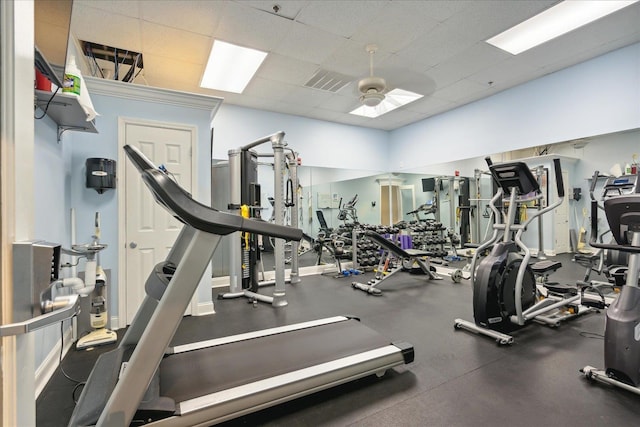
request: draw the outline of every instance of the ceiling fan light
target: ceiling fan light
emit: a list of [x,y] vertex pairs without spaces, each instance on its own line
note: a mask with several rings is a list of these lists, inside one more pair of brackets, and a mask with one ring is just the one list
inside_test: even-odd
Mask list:
[[378,105],[385,99],[385,95],[377,92],[370,92],[362,95],[360,98],[361,103],[365,105],[370,107],[374,107]]

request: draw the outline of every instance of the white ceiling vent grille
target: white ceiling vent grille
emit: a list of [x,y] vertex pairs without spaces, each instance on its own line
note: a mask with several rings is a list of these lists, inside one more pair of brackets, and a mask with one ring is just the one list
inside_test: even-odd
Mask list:
[[319,69],[305,84],[306,87],[327,91],[335,93],[351,82],[353,78],[349,76],[334,72],[322,69]]

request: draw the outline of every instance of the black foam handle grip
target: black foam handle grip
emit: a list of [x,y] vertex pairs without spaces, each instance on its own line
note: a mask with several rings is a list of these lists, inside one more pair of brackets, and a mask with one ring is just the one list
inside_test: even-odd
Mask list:
[[593,247],[593,243],[597,244],[598,228],[598,205],[596,200],[592,200],[591,205],[591,236],[590,243]]
[[484,158],[486,159],[485,160],[488,166],[490,167],[494,164],[493,163],[490,157],[488,156]]
[[599,171],[597,170],[596,170],[593,175],[591,184],[590,188],[590,192],[593,192],[595,189],[599,175]]
[[565,194],[564,191],[564,186],[561,166],[560,161],[560,159],[554,159],[555,179],[556,177],[557,191],[559,198],[563,198]]

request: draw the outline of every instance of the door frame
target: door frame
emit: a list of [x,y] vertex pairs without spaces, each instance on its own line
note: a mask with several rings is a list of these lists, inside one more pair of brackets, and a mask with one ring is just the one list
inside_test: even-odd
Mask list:
[[[126,187],[124,183],[126,179],[126,164],[128,160],[122,148],[125,144],[126,128],[128,124],[162,128],[183,130],[191,132],[191,194],[198,194],[197,181],[197,151],[198,131],[197,126],[188,124],[157,121],[119,116],[118,121],[118,160],[116,168],[116,175],[121,183],[117,192],[118,196],[118,240],[119,244],[118,253],[118,314],[117,323],[118,328],[126,327],[126,312],[127,307],[126,294],[127,287],[126,278],[127,265],[126,248],[127,241],[126,224]],[[188,311],[198,313],[198,297],[196,292],[193,296]]]

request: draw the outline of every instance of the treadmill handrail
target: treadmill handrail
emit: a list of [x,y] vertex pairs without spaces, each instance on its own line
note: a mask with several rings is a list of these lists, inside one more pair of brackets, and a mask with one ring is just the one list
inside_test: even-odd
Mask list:
[[302,230],[280,225],[244,218],[238,215],[222,212],[202,204],[193,199],[183,188],[158,168],[135,147],[125,144],[124,149],[129,158],[140,172],[144,182],[153,194],[157,202],[163,206],[173,215],[182,222],[187,224],[199,230],[218,235],[226,235],[236,231],[243,231],[280,238],[299,241],[302,237]]

